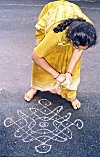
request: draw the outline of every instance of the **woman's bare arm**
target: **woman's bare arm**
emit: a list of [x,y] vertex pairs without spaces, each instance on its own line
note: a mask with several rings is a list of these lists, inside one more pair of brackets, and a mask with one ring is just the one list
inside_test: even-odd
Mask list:
[[[62,82],[65,80],[66,76],[63,74],[58,75],[60,74],[58,73],[60,72],[58,72],[50,65],[48,63],[44,58],[40,57],[38,57],[33,51],[32,57],[33,61],[38,65],[44,70],[50,74],[55,78],[58,76],[59,75],[58,79],[57,77],[57,81]],[[74,68],[81,56],[83,51],[82,50],[80,51],[77,49],[75,49],[73,53],[71,58],[70,63],[69,65],[66,73],[67,73],[70,80],[72,81],[71,75],[68,73],[67,72],[73,73],[72,72]]]
[[68,72],[72,73],[75,66],[81,57],[83,52],[83,50],[74,49],[74,51],[71,58],[67,71]]
[[43,69],[50,74],[55,78],[57,77],[59,73],[54,69],[53,70],[52,66],[49,65],[45,59],[41,57],[42,58],[38,57],[33,51],[32,58],[36,64],[37,64]]

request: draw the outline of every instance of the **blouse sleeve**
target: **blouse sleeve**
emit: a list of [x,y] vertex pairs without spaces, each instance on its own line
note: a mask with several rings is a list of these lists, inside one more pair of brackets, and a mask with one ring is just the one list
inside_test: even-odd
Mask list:
[[49,31],[40,43],[34,48],[34,52],[37,56],[42,57],[44,57],[49,54],[52,50],[58,43],[56,35],[54,32],[55,31]]

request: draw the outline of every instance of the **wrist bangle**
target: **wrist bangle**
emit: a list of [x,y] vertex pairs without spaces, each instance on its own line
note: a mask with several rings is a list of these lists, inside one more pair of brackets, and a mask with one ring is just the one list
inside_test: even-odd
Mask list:
[[55,77],[53,78],[57,79],[59,77],[60,73],[57,73],[59,74]]
[[72,73],[68,71],[67,72],[67,73],[71,74],[72,77]]

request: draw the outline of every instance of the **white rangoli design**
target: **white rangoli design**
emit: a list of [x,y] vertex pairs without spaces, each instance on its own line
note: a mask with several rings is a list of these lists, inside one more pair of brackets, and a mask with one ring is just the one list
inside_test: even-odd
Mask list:
[[70,122],[69,120],[71,116],[71,113],[68,113],[64,116],[60,116],[59,113],[63,110],[63,106],[58,106],[52,110],[48,107],[52,105],[52,103],[46,99],[42,99],[38,101],[38,104],[41,105],[39,108],[29,108],[30,115],[29,113],[28,115],[19,110],[17,110],[17,113],[20,118],[19,119],[15,121],[9,117],[4,120],[4,125],[5,127],[9,127],[13,125],[15,125],[18,127],[14,134],[15,137],[17,138],[21,138],[23,142],[27,142],[38,141],[39,143],[39,145],[35,146],[35,148],[36,152],[41,153],[46,153],[50,151],[52,147],[52,145],[48,144],[52,140],[60,142],[64,142],[68,140],[66,139],[72,139],[72,132],[70,127],[73,126],[78,127],[76,128],[81,129],[83,126],[83,121],[79,119],[77,119],[73,122]]

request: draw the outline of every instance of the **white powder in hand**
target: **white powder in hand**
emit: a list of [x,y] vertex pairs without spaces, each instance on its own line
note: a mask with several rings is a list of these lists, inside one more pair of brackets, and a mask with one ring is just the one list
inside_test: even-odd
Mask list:
[[68,88],[71,83],[71,82],[68,76],[66,74],[66,79],[61,85],[64,89]]

